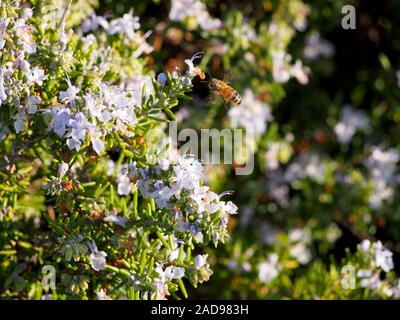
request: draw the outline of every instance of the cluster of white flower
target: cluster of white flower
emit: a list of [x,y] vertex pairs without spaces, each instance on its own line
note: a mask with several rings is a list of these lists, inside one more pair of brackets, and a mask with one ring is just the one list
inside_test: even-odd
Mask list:
[[338,140],[342,144],[348,144],[351,140],[354,134],[358,131],[365,130],[369,128],[369,120],[364,111],[359,110],[355,110],[349,105],[345,105],[342,110],[341,115],[341,120],[335,125],[334,130]]
[[230,109],[228,114],[230,118],[231,126],[234,128],[241,127],[245,129],[249,134],[253,133],[254,137],[259,138],[262,134],[266,132],[267,127],[267,123],[272,121],[273,119],[270,106],[266,103],[259,100],[251,89],[246,89],[242,98],[241,104],[233,107]]
[[98,16],[94,13],[87,19],[82,23],[81,30],[84,33],[92,32],[102,28],[107,34],[112,35],[119,34],[123,35],[123,41],[127,42],[130,41],[135,43],[138,47],[134,55],[138,57],[143,54],[147,54],[151,53],[153,49],[145,40],[150,36],[151,32],[148,32],[144,35],[139,32],[140,28],[139,17],[133,15],[133,10],[128,11],[130,12],[124,14],[123,16],[110,21],[108,21],[104,16]]
[[283,267],[279,262],[279,258],[277,254],[275,253],[271,253],[265,262],[258,264],[258,268],[259,272],[258,276],[261,282],[266,283],[268,283],[272,281],[278,276],[280,271]]
[[202,29],[206,31],[210,31],[221,28],[222,24],[221,20],[211,17],[209,13],[205,4],[199,0],[171,0],[171,8],[169,14],[169,18],[173,21],[184,21],[189,18],[194,19]]
[[390,281],[381,278],[381,272],[388,273],[394,268],[393,253],[384,247],[382,243],[379,241],[373,243],[369,240],[363,240],[360,245],[361,251],[370,263],[369,268],[362,269],[358,270],[357,275],[361,280],[361,287],[382,292],[384,292],[386,296],[395,298],[396,299],[400,297],[400,281],[396,280],[395,286]]
[[[304,265],[310,262],[311,258],[312,258],[310,250],[308,247],[311,241],[311,235],[306,229],[296,228],[291,230],[288,234],[288,239],[291,245],[289,249],[289,255],[297,260],[300,264]],[[279,257],[276,253],[272,253],[265,262],[258,264],[259,277],[260,281],[264,283],[268,283],[274,280],[278,276],[280,271],[284,267],[279,262]],[[263,229],[264,237],[269,237],[265,239],[265,243],[270,244],[275,242],[278,231],[273,229],[270,225],[266,224],[267,225],[263,225]]]
[[[50,129],[59,136],[67,139],[67,145],[70,150],[74,149],[79,151],[82,143],[84,143],[88,134],[93,148],[98,154],[104,152],[104,144],[101,138],[112,132],[120,132],[127,136],[133,136],[128,127],[135,125],[137,121],[135,113],[135,109],[140,106],[140,102],[135,99],[131,91],[115,86],[111,86],[105,83],[100,83],[98,93],[86,93],[83,98],[77,95],[80,90],[70,84],[67,91],[62,91],[59,98],[66,105],[54,105],[51,109],[44,112],[51,115]],[[71,110],[75,104],[78,99],[82,110],[75,113]]]
[[304,55],[307,59],[311,60],[315,60],[320,57],[332,57],[335,52],[335,48],[330,42],[326,40],[321,38],[319,31],[313,31],[307,36],[304,51]]
[[[176,232],[189,232],[198,242],[202,243],[204,238],[204,234],[209,234],[216,245],[220,241],[224,241],[229,214],[237,214],[237,207],[230,201],[226,202],[220,199],[231,192],[228,192],[218,195],[213,192],[206,186],[202,186],[203,174],[203,168],[202,164],[191,156],[187,155],[181,155],[177,152],[172,151],[172,147],[154,166],[149,166],[144,169],[137,169],[135,163],[125,164],[122,165],[117,176],[118,192],[121,195],[128,195],[131,191],[134,185],[139,189],[142,196],[148,199],[154,199],[158,208],[168,210]],[[219,222],[215,223],[215,218],[220,218]],[[192,216],[195,219],[190,220],[188,216]]]
[[[272,74],[274,81],[281,83],[285,83],[293,77],[296,78],[299,83],[304,85],[308,83],[309,79],[310,70],[308,67],[304,66],[301,60],[297,60],[292,64],[292,56],[286,51],[288,46],[296,31],[288,24],[284,21],[280,20],[273,20],[268,27],[268,32],[270,40],[269,50],[272,57]],[[293,27],[299,31],[304,31],[307,25],[307,18],[309,11],[309,7],[305,5],[300,1],[292,1],[288,3]]]
[[154,279],[154,281],[156,289],[156,300],[165,300],[167,295],[169,295],[168,286],[168,282],[173,279],[179,279],[183,277],[185,273],[185,269],[181,267],[169,266],[164,269],[162,264],[158,264],[156,268],[156,272],[158,273],[159,277]]
[[397,174],[396,164],[399,162],[400,156],[397,150],[391,149],[385,151],[377,147],[373,149],[371,154],[366,161],[366,165],[373,183],[373,191],[369,199],[370,206],[375,209],[379,209],[385,200],[391,199],[394,193],[393,187],[399,182],[399,177]]
[[309,6],[298,0],[293,0],[288,2],[288,10],[291,15],[292,15],[293,25],[295,29],[301,32],[305,31],[308,25],[307,18],[310,13],[311,10]]
[[[249,25],[250,24],[246,21],[242,21],[241,25],[237,27],[234,27],[232,31],[233,40],[232,40],[236,45],[240,45],[243,50],[248,50],[248,47],[249,49],[251,43],[257,40],[258,36],[256,32],[253,27]],[[254,55],[252,58],[254,59]],[[246,56],[249,57],[249,55]]]
[[[128,136],[132,135],[128,129],[136,123],[135,107],[140,106],[141,101],[140,97],[142,88],[147,79],[142,78],[141,83],[136,85],[135,91],[115,86],[111,86],[106,83],[97,83],[98,92],[82,92],[81,89],[72,84],[67,77],[68,89],[59,93],[59,102],[55,102],[49,109],[40,110],[44,116],[50,116],[49,123],[49,128],[59,136],[67,139],[67,145],[69,149],[80,150],[88,135],[94,150],[99,154],[104,151],[104,144],[102,138],[112,131],[122,132]],[[23,131],[29,115],[37,114],[42,98],[34,94],[36,88],[41,86],[46,78],[44,71],[40,66],[32,66],[28,58],[37,51],[37,46],[33,37],[33,27],[29,25],[29,19],[32,15],[32,9],[26,8],[13,19],[8,18],[0,19],[0,44],[2,50],[7,40],[14,42],[13,49],[7,49],[7,57],[13,57],[0,67],[0,105],[10,102],[17,108],[13,118],[16,133]],[[118,33],[123,34],[130,40],[140,44],[143,48],[134,52],[137,57],[143,52],[148,53],[152,50],[144,40],[143,36],[136,31],[140,26],[138,19],[130,12],[122,17],[109,22],[104,18],[93,15],[90,20],[85,20],[81,28],[84,32],[96,30],[100,25],[110,35]],[[1,54],[5,58],[4,50]],[[20,76],[21,72],[24,76]]]
[[[12,103],[13,107],[12,111],[14,122],[14,129],[18,133],[24,130],[25,122],[29,115],[34,115],[37,111],[37,106],[41,103],[41,98],[35,95],[35,88],[42,86],[43,82],[46,78],[44,71],[39,65],[33,65],[31,57],[37,52],[37,45],[33,36],[34,28],[29,21],[32,15],[32,9],[28,8],[22,8],[12,17],[0,18],[0,55],[2,62],[0,69],[0,107],[8,103]],[[3,130],[5,125],[0,124]],[[16,6],[20,6],[18,2]]]
[[268,148],[265,154],[265,159],[264,163],[267,170],[275,170],[279,168],[280,163],[286,163],[290,158],[292,154],[292,148],[290,144],[294,138],[292,134],[287,134],[284,140],[273,141],[268,144]]
[[283,51],[277,51],[272,53],[273,65],[273,69],[272,71],[274,80],[279,83],[285,83],[292,77],[296,78],[299,83],[304,85],[308,83],[309,79],[308,76],[311,70],[307,67],[303,66],[301,60],[296,60],[294,65],[290,64],[292,58],[291,55]]
[[[199,54],[185,61],[189,70],[182,75],[177,70],[170,74],[160,73],[155,83],[150,72],[145,71],[143,55],[151,52],[152,48],[145,40],[150,35],[141,33],[139,19],[131,11],[119,18],[111,19],[96,15],[90,1],[74,1],[48,0],[33,9],[22,7],[19,1],[2,2],[0,24],[0,106],[9,128],[0,122],[0,139],[13,130],[33,145],[36,139],[41,143],[43,153],[34,160],[37,167],[47,172],[39,178],[47,196],[41,198],[46,209],[48,199],[49,227],[57,240],[45,239],[52,250],[49,260],[66,266],[61,281],[66,290],[57,298],[80,294],[85,295],[92,277],[99,279],[97,271],[109,278],[110,286],[93,280],[98,299],[127,298],[130,284],[141,298],[165,299],[179,282],[185,296],[185,291],[180,279],[184,277],[197,284],[208,280],[212,273],[205,254],[197,254],[198,246],[223,242],[228,234],[227,227],[229,215],[236,214],[238,209],[234,203],[224,199],[231,191],[218,195],[203,184],[203,165],[192,157],[180,155],[177,150],[167,150],[157,163],[153,163],[148,155],[141,156],[149,145],[146,134],[154,127],[162,127],[161,120],[174,117],[169,108],[176,105],[192,86],[191,79],[196,76],[205,77],[203,71],[193,63]],[[210,17],[204,4],[199,1],[191,1],[193,10],[179,10],[175,15],[183,13],[195,17],[204,31],[219,28],[222,21]],[[123,273],[125,283],[121,293],[114,287]],[[109,180],[115,177],[118,186],[116,192]],[[171,11],[171,20],[178,5],[176,0]],[[120,155],[121,161],[115,162],[111,159],[115,154]],[[79,266],[79,274],[70,275],[71,270]],[[133,214],[144,208],[149,209],[142,215]],[[129,163],[122,163],[123,156],[132,159]],[[137,259],[146,266],[137,269]],[[78,12],[80,2],[84,2],[82,12]],[[139,257],[135,256],[137,252],[144,253]]]
[[291,230],[288,235],[288,239],[293,244],[289,250],[290,255],[296,259],[300,264],[304,265],[310,262],[312,256],[310,251],[308,247],[311,241],[311,234],[306,230],[300,228],[296,228]]
[[297,160],[290,164],[288,168],[285,173],[285,177],[286,181],[291,182],[308,178],[319,183],[321,183],[325,181],[327,171],[329,166],[325,163],[321,161],[319,156],[315,154],[306,154],[300,156]]
[[310,153],[302,154],[289,163],[286,167],[280,164],[285,164],[290,160],[293,151],[290,143],[292,140],[292,135],[288,135],[285,140],[277,141],[269,144],[268,148],[265,155],[265,168],[267,169],[266,176],[267,178],[266,187],[269,198],[284,208],[289,205],[290,201],[289,193],[290,189],[290,184],[298,182],[307,178],[320,184],[325,182],[328,172],[335,169],[336,163],[333,161],[322,160],[318,154]]
[[268,195],[272,200],[276,202],[281,206],[286,207],[289,203],[289,192],[290,190],[286,180],[285,179],[285,174],[283,169],[279,168],[274,170],[269,170],[267,173],[267,182],[266,186]]

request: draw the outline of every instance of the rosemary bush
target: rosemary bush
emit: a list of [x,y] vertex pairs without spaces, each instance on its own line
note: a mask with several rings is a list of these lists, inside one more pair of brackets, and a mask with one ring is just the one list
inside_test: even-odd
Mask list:
[[[168,143],[151,160],[146,150],[151,143],[145,139],[148,132],[175,117],[171,110],[183,99],[190,99],[192,73],[188,72],[163,73],[157,76],[146,65],[146,57],[152,50],[146,39],[148,35],[140,30],[140,21],[131,11],[118,18],[110,19],[96,16],[89,2],[79,2],[60,7],[54,1],[33,1],[30,5],[7,0],[1,4],[1,63],[0,81],[1,103],[1,192],[1,268],[2,296],[10,298],[71,298],[88,299],[96,297],[139,299],[163,299],[168,296],[187,297],[185,282],[195,287],[208,279],[212,272],[207,262],[207,255],[201,254],[201,248],[224,241],[227,235],[226,227],[229,214],[235,214],[237,209],[231,201],[226,202],[203,185],[203,165],[190,155],[181,155]],[[57,287],[42,291],[42,266],[53,266],[57,273]]]
[[[0,7],[0,297],[11,299],[172,299],[191,298],[290,299],[396,299],[400,298],[399,266],[399,154],[398,144],[400,78],[398,4],[381,1],[331,1],[271,0],[254,1],[150,0],[34,0],[20,1],[4,0]],[[207,164],[191,155],[179,152],[179,146],[164,135],[170,122],[176,121],[179,129],[239,129],[253,132],[255,165],[252,174],[239,177],[234,171],[244,163]],[[223,80],[228,73],[229,84],[242,96],[240,106],[211,97],[208,85],[212,77]],[[345,30],[341,27],[342,7],[351,4],[357,9],[357,30]]]

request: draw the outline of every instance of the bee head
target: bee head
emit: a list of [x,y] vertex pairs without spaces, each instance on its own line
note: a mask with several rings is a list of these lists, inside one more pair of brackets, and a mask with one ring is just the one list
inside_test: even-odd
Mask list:
[[209,87],[212,91],[213,90],[217,89],[217,83],[216,79],[213,78],[209,83]]

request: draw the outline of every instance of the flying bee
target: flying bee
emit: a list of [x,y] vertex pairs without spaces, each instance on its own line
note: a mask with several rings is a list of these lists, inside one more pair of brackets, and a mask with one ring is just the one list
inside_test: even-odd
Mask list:
[[209,87],[212,92],[217,94],[222,97],[226,105],[230,102],[232,102],[238,105],[241,103],[241,98],[237,91],[226,83],[227,82],[214,78],[212,78],[209,84]]

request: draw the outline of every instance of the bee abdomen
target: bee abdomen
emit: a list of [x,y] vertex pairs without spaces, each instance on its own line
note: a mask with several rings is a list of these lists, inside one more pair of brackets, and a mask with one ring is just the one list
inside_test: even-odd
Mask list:
[[236,104],[240,104],[241,102],[241,98],[239,94],[234,90],[232,90],[229,98],[231,99],[228,99]]
[[232,89],[234,88],[229,88],[229,90],[227,96],[227,100],[235,103],[238,104],[240,103],[240,97],[236,90]]

